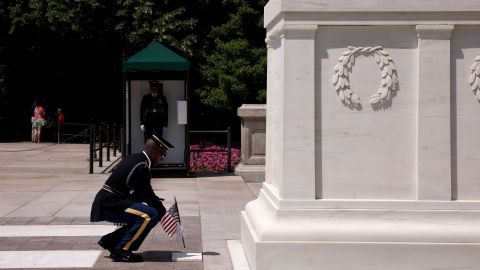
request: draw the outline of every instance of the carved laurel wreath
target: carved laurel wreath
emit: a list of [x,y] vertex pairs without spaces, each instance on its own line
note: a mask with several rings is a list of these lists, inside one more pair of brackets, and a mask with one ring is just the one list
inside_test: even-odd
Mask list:
[[471,84],[471,89],[474,93],[478,101],[479,100],[480,102],[480,53],[475,57],[475,61],[472,65],[470,69],[471,73],[469,80],[470,86]]
[[354,107],[360,106],[360,97],[350,89],[349,74],[351,71],[354,64],[356,54],[359,53],[373,55],[377,64],[380,69],[382,77],[381,84],[376,93],[371,96],[369,101],[373,106],[384,105],[390,102],[394,92],[398,90],[398,82],[396,68],[390,55],[382,46],[368,47],[356,47],[348,46],[348,50],[344,51],[338,59],[338,63],[334,66],[334,74],[332,78],[332,83],[340,99],[349,106]]

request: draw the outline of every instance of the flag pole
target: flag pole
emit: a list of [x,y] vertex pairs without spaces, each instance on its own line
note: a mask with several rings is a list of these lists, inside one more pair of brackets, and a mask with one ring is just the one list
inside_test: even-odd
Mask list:
[[[174,196],[174,202],[177,209],[178,214],[178,218],[180,226],[181,226],[181,222],[180,213],[176,199],[176,196]],[[185,242],[183,233],[181,234],[183,245],[184,249],[185,247]]]

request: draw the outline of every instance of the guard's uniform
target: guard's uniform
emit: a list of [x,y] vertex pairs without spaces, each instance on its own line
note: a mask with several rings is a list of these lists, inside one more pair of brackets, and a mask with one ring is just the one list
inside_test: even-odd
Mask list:
[[142,99],[140,111],[140,119],[141,125],[145,125],[145,140],[151,137],[152,134],[155,133],[162,136],[163,132],[163,127],[168,127],[168,104],[165,95],[155,95],[155,97],[150,93],[145,95]]
[[115,223],[124,224],[124,226],[113,232],[102,237],[101,242],[103,247],[108,249],[129,251],[138,249],[150,230],[155,226],[166,211],[160,199],[155,194],[151,186],[151,177],[150,168],[151,162],[145,152],[134,154],[127,157],[120,163],[108,179],[103,187],[97,194],[92,205],[90,221],[94,222],[99,221],[107,221]]

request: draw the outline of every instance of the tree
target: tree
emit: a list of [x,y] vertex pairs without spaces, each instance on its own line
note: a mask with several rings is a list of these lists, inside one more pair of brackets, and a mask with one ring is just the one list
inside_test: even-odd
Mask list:
[[135,51],[142,48],[151,41],[156,40],[182,52],[187,56],[193,55],[193,46],[196,42],[196,35],[192,34],[197,22],[195,18],[185,16],[187,7],[173,4],[169,1],[159,2],[161,1],[135,0],[117,0],[118,6],[116,10],[116,14],[115,31],[119,33],[121,40],[126,41],[128,48],[133,48]]
[[[3,33],[7,33],[9,31],[8,26],[9,28],[8,9],[8,1],[4,1],[6,2],[0,2],[0,32]],[[5,64],[0,62],[0,104],[4,104],[4,97],[6,93],[5,78],[6,74],[6,69]],[[5,58],[6,42],[7,42],[5,34],[4,35],[0,35],[0,59],[1,59]]]
[[203,104],[218,109],[236,110],[242,103],[256,103],[265,102],[266,94],[266,48],[264,44],[265,33],[263,27],[263,17],[261,12],[267,1],[228,0],[223,1],[225,9],[231,9],[232,11],[227,22],[212,29],[208,37],[214,43],[213,50],[205,53],[205,61],[201,66],[201,72],[204,82],[196,92],[199,96]]
[[[265,102],[266,60],[265,35],[262,23],[263,7],[267,1],[229,0],[186,0],[182,1],[168,0],[2,0],[0,4],[0,102],[8,100],[8,108],[0,107],[0,118],[4,116],[27,120],[31,103],[36,93],[44,93],[54,112],[56,105],[64,105],[69,120],[73,120],[72,113],[77,113],[80,122],[94,118],[100,121],[118,120],[122,113],[122,63],[124,59],[145,47],[153,40],[157,40],[188,59],[191,65],[190,80],[190,89],[197,89],[191,97],[191,111],[199,125],[216,121],[215,126],[237,125],[231,120],[236,118],[236,108],[243,103]],[[113,105],[104,108],[105,103]]]
[[158,40],[188,55],[192,55],[192,46],[197,39],[192,32],[197,22],[196,18],[185,18],[186,6],[170,3],[176,1],[126,0],[38,0],[29,0],[27,1],[17,1],[10,6],[10,16],[14,27],[35,28],[52,31],[59,35],[71,38],[94,40],[101,44],[110,44],[119,42],[122,48],[135,51],[144,47],[153,40]]
[[[0,55],[6,55],[0,59],[0,90],[2,90],[2,67],[6,68],[6,93],[0,92],[1,96],[13,95],[8,98],[16,112],[9,111],[10,117],[28,118],[28,109],[37,92],[46,97],[53,107],[60,105],[66,106],[66,112],[71,114],[76,113],[82,122],[91,118],[101,121],[117,120],[122,113],[121,99],[122,79],[122,60],[143,48],[155,39],[159,41],[187,57],[193,54],[196,38],[194,28],[197,22],[194,17],[186,16],[188,5],[201,4],[196,0],[181,3],[177,1],[123,0],[31,0],[0,2],[0,41],[6,41],[0,45]],[[103,109],[106,101],[114,105]],[[89,104],[88,110],[84,109],[84,104]]]

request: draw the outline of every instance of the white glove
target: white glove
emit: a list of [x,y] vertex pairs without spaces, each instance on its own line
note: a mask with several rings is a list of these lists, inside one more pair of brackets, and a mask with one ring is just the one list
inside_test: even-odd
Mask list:
[[145,126],[143,125],[141,125],[140,128],[142,132],[145,132]]

